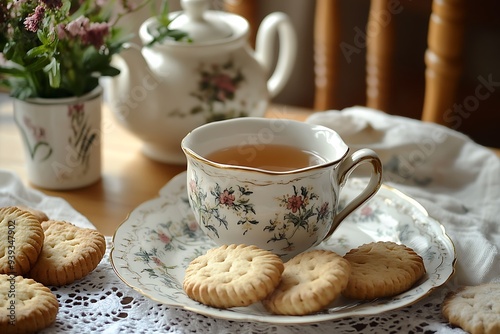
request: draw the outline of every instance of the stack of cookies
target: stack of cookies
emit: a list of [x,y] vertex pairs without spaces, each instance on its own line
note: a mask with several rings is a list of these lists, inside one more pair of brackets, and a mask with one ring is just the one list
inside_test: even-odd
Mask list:
[[95,269],[105,254],[106,246],[104,236],[95,230],[80,228],[68,222],[51,220],[42,212],[28,208],[11,206],[0,208],[0,333],[33,333],[46,327],[55,321],[59,306],[57,299],[47,286],[60,286],[69,284],[85,276]]
[[409,247],[391,242],[373,242],[352,250],[342,257],[334,252],[326,250],[314,250],[302,253],[283,263],[277,255],[254,246],[240,245],[228,245],[215,248],[193,260],[186,269],[183,287],[187,295],[194,300],[213,307],[224,308],[247,306],[260,301],[270,313],[284,315],[305,315],[323,310],[341,295],[347,298],[367,300],[394,296],[411,288],[425,273],[425,267],[422,258]]

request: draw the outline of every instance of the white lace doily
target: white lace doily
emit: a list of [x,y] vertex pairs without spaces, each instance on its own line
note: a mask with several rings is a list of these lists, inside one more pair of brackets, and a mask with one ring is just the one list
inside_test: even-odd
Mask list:
[[109,254],[112,244],[111,238],[107,237],[107,253],[97,268],[84,279],[64,287],[51,288],[61,304],[56,321],[52,326],[40,333],[148,333],[226,333],[230,334],[241,333],[395,333],[466,333],[460,329],[450,327],[441,315],[441,303],[448,289],[444,287],[434,292],[428,297],[412,306],[406,307],[400,310],[367,317],[348,318],[311,325],[282,326],[265,323],[257,323],[237,322],[211,318],[188,311],[169,307],[155,302],[140,294],[123,283],[116,275],[109,261]]

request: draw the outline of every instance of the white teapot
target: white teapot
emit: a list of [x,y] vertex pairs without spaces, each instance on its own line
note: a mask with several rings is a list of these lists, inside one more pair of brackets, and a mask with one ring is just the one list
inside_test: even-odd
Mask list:
[[[207,0],[182,0],[183,12],[170,13],[170,18],[176,17],[170,25],[170,29],[179,29],[187,32],[192,42],[183,42],[168,40],[141,48],[132,45],[113,59],[113,64],[122,72],[108,82],[107,96],[111,110],[120,123],[143,141],[143,154],[155,160],[168,163],[185,164],[186,159],[180,147],[181,140],[193,129],[208,122],[246,116],[263,116],[271,98],[281,91],[290,76],[295,60],[297,44],[295,32],[288,16],[280,12],[270,14],[262,22],[257,32],[256,51],[252,50],[248,43],[249,23],[240,16],[225,12],[208,10]],[[157,24],[156,18],[149,18],[139,27],[139,36],[144,46],[153,39],[151,32]],[[279,36],[279,53],[273,73],[269,74],[273,64],[275,35]]]

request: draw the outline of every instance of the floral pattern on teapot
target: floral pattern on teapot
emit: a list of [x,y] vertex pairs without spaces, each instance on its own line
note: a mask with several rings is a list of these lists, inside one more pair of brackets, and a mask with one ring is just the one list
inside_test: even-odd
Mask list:
[[[237,185],[238,189],[228,188],[222,188],[218,183],[208,192],[203,190],[199,185],[199,180],[195,172],[189,183],[189,200],[195,209],[201,216],[199,220],[206,232],[219,238],[219,228],[228,229],[228,220],[223,212],[233,212],[238,218],[237,225],[241,226],[243,236],[252,228],[260,228],[269,234],[267,243],[278,243],[285,246],[280,249],[284,251],[293,251],[295,247],[293,240],[295,234],[300,228],[312,235],[322,226],[326,226],[333,217],[333,211],[328,202],[318,203],[319,196],[306,187],[297,188],[293,186],[288,193],[275,197],[276,205],[283,209],[284,214],[276,215],[275,219],[265,223],[255,220],[255,206],[252,202],[253,193],[247,186]],[[312,240],[312,244],[316,244],[318,240]]]
[[[198,89],[188,94],[198,100],[199,104],[191,108],[188,114],[178,112],[177,110],[170,113],[169,116],[176,116],[185,117],[191,115],[203,114],[206,123],[238,117],[244,117],[249,116],[249,112],[243,108],[231,107],[227,105],[230,102],[234,101],[242,82],[246,81],[241,68],[236,68],[234,60],[230,59],[224,63],[208,64],[201,63],[197,69],[198,75]],[[248,105],[246,99],[239,99],[238,103],[241,107]]]

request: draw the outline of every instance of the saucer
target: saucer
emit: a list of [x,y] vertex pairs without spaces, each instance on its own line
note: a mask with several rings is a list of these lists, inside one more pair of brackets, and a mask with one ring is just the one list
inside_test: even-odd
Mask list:
[[[409,246],[423,258],[427,274],[409,290],[392,298],[363,302],[340,297],[326,309],[318,313],[302,316],[288,316],[274,315],[266,311],[260,303],[245,307],[222,309],[213,308],[194,301],[185,294],[182,285],[185,269],[191,260],[216,246],[199,228],[189,206],[186,189],[186,172],[176,176],[160,190],[160,196],[142,204],[132,211],[115,233],[110,258],[114,271],[123,282],[150,299],[174,307],[186,309],[208,316],[237,321],[255,321],[279,324],[296,324],[315,323],[352,316],[372,315],[403,307],[415,303],[446,282],[453,273],[456,260],[454,245],[441,224],[429,216],[426,211],[419,203],[395,189],[384,185],[374,197],[347,217],[330,238],[314,248],[328,249],[342,255],[351,249],[372,241],[391,241]],[[367,183],[362,179],[351,179],[341,192],[340,207],[358,194]]]

